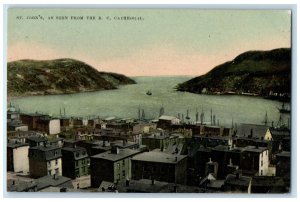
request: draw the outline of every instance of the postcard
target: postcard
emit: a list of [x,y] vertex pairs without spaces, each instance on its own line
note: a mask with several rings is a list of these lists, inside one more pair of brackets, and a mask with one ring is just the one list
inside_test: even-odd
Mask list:
[[6,182],[7,192],[61,192],[104,193],[182,193],[213,194],[285,194],[290,193],[292,188],[291,177],[291,148],[292,44],[292,9],[214,9],[192,8],[123,8],[17,7],[11,6],[7,11],[7,85]]

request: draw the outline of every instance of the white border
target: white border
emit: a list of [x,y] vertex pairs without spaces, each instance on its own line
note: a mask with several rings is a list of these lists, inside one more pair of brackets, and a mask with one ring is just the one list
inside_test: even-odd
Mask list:
[[[226,1],[226,2],[219,0],[204,1],[205,4],[199,4],[195,5],[195,1],[188,0],[182,1],[172,1],[173,4],[165,4],[169,2],[162,0],[155,0],[146,2],[134,1],[126,1],[125,5],[123,0],[113,1],[103,0],[101,5],[95,5],[99,2],[95,0],[86,0],[83,2],[78,2],[62,0],[54,0],[50,2],[43,2],[36,0],[26,1],[26,5],[23,0],[8,1],[10,0],[4,0],[0,12],[3,17],[7,8],[3,8],[4,4],[11,4],[8,6],[21,7],[89,7],[109,7],[120,8],[124,7],[139,8],[143,7],[150,8],[193,8],[222,9],[227,9],[231,8],[238,9],[293,9],[292,14],[292,31],[293,35],[292,42],[292,55],[293,59],[292,63],[293,67],[292,74],[293,85],[292,94],[292,132],[293,136],[292,147],[292,163],[297,162],[297,165],[292,168],[292,186],[291,194],[277,195],[257,195],[253,194],[249,195],[236,195],[220,194],[222,195],[210,194],[151,194],[144,195],[136,194],[124,194],[102,195],[90,193],[68,193],[63,195],[59,194],[47,194],[43,193],[39,195],[27,193],[18,193],[13,195],[3,192],[5,197],[19,197],[23,198],[34,197],[48,197],[63,198],[76,197],[107,198],[105,200],[110,200],[106,197],[115,198],[130,198],[143,197],[143,200],[150,200],[146,198],[169,197],[173,198],[172,200],[182,200],[182,198],[194,198],[195,201],[199,198],[205,198],[205,200],[220,198],[232,201],[233,199],[243,198],[243,200],[251,200],[251,198],[255,198],[255,200],[262,197],[273,198],[272,200],[281,200],[280,198],[286,197],[296,199],[299,188],[297,184],[299,177],[296,173],[296,168],[299,168],[298,154],[296,148],[299,143],[299,138],[296,137],[298,133],[297,127],[298,123],[297,117],[298,113],[297,102],[297,93],[299,89],[296,81],[299,71],[297,71],[297,49],[298,45],[297,36],[297,24],[298,18],[297,11],[298,5],[296,0],[279,0],[275,2],[266,0],[254,0],[250,2],[244,1],[240,2],[236,0]],[[6,125],[6,109],[5,111],[6,102],[6,35],[4,34],[6,29],[6,18],[4,17],[0,25],[3,30],[3,34],[0,43],[3,48],[1,49],[3,64],[1,83],[1,105],[3,108],[1,111],[1,126],[0,131],[2,131],[3,137],[5,137]],[[4,184],[2,183],[0,187],[2,191],[6,189],[4,185],[6,181],[5,163],[6,156],[5,141],[1,138],[4,154],[2,161],[3,163],[0,168]],[[13,4],[22,4],[20,5],[11,5]],[[69,3],[77,3],[75,4],[67,4]]]

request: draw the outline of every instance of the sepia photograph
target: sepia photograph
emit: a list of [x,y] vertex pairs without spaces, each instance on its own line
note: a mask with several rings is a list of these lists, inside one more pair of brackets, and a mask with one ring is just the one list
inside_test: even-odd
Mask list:
[[292,69],[292,28],[293,9],[239,9],[169,8],[33,7],[12,6],[7,8],[6,51],[6,108],[5,112],[6,130],[4,135],[6,180],[6,192],[72,193],[77,192],[88,194],[121,193],[151,193],[156,194],[167,193],[198,194],[196,196],[226,194],[232,196],[243,194],[250,196],[255,194],[288,195],[293,188],[291,169],[294,164],[291,160],[293,136],[297,134],[292,130]]

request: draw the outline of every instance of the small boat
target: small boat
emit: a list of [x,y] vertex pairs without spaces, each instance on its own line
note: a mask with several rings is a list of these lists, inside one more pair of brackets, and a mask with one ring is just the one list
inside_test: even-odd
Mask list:
[[285,107],[284,103],[283,103],[281,108],[278,108],[279,112],[282,113],[290,113],[290,109],[286,107]]
[[148,90],[146,94],[148,95],[152,95],[152,94],[151,90]]

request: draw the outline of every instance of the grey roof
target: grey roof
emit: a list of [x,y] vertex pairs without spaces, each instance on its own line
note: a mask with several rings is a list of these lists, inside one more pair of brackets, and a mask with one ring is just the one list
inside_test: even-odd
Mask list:
[[282,177],[270,176],[254,176],[252,177],[252,181],[251,185],[254,186],[285,186],[285,185],[284,181]]
[[43,189],[47,187],[54,186],[59,186],[64,184],[68,182],[69,182],[72,184],[68,185],[67,187],[72,188],[74,188],[73,187],[72,183],[71,183],[71,179],[63,176],[56,176],[55,180],[54,177],[54,176],[47,175],[37,179],[35,181],[37,184],[37,189],[39,190]]
[[282,153],[276,154],[276,156],[281,157],[290,157],[291,156],[290,153],[291,152],[285,151],[280,152]]
[[[46,145],[48,146],[40,146],[29,148],[29,157],[40,161],[46,161],[54,159],[61,158],[62,154],[61,153],[61,148],[58,146],[52,146]],[[38,153],[43,155],[37,155]]]
[[266,147],[260,147],[252,146],[248,146],[244,148],[244,151],[253,152],[257,153],[261,153],[266,150],[268,150],[268,148]]
[[12,149],[26,146],[29,146],[29,144],[20,142],[15,143],[17,142],[9,142],[7,145],[8,148],[14,148]]
[[260,139],[265,136],[266,133],[269,128],[269,127],[264,125],[250,124],[240,124],[237,129],[237,136],[240,137],[247,137],[251,132],[251,128],[253,132],[253,138],[257,138]]
[[176,164],[180,161],[187,157],[187,155],[178,155],[170,154],[162,152],[151,151],[149,152],[145,152],[137,155],[132,158],[132,160],[139,161],[157,162],[163,163]]
[[220,145],[213,147],[212,150],[223,151],[228,151],[229,150],[229,146],[225,145]]
[[8,179],[7,182],[7,191],[10,192],[20,192],[27,191],[29,189],[35,189],[33,188],[37,186],[37,184],[36,183],[32,181],[32,182],[21,181],[17,180]]
[[129,186],[124,185],[120,185],[117,187],[119,192],[130,192],[151,193],[174,193],[175,191],[175,186],[176,188],[176,192],[179,193],[201,193],[205,192],[205,190],[198,187],[189,186],[172,183],[165,182],[159,181],[154,181],[154,184],[152,184],[152,180],[146,179],[141,179],[139,180],[133,180],[129,181]]
[[32,141],[36,142],[40,142],[47,141],[47,138],[46,137],[34,136],[28,136],[30,137],[26,137],[26,139]]
[[237,175],[229,174],[228,174],[225,180],[225,184],[235,185],[240,186],[244,186],[248,187],[249,186],[251,181],[251,177],[244,176],[240,175],[238,179],[236,176]]
[[119,149],[119,153],[117,154],[113,153],[110,151],[109,151],[92,156],[90,157],[92,158],[99,159],[103,159],[111,161],[118,161],[123,159],[126,158],[130,157],[139,153],[141,153],[142,152],[138,150],[128,149]]
[[71,147],[64,147],[63,146],[62,151],[67,151],[72,153],[74,157],[74,159],[78,160],[79,159],[86,158],[88,157],[87,150],[85,148],[81,147],[75,147],[77,148]]

